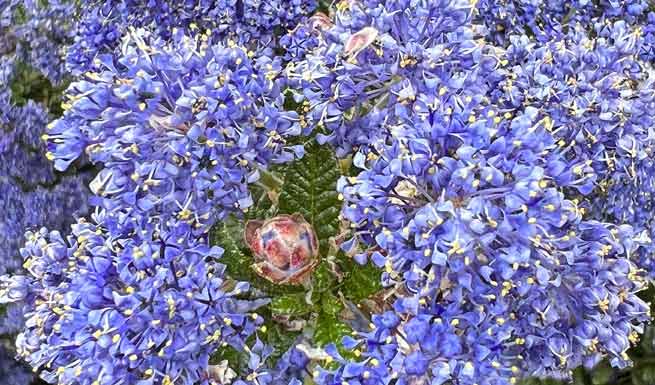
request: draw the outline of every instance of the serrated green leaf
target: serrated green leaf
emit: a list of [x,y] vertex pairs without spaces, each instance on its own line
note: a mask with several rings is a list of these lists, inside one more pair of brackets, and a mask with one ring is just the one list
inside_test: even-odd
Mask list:
[[[226,249],[222,261],[227,267],[228,274],[238,280],[247,280],[256,287],[272,294],[282,294],[302,291],[301,287],[275,285],[257,276],[251,268],[253,261],[252,255],[242,239],[242,235],[246,220],[270,218],[274,215],[300,213],[314,228],[319,239],[321,256],[325,257],[329,249],[329,238],[336,235],[339,227],[338,217],[341,205],[337,198],[336,183],[340,175],[338,163],[331,148],[319,145],[313,140],[306,145],[306,155],[301,159],[263,173],[262,182],[251,187],[254,204],[247,212],[244,219],[231,218],[214,226],[211,232],[212,244],[218,245]],[[320,294],[335,286],[335,278],[324,263],[320,263],[312,275],[312,287],[315,294],[311,299],[320,300]],[[278,207],[274,205],[270,198],[270,194],[277,195]]]
[[232,217],[228,217],[225,221],[214,226],[211,231],[212,241],[212,245],[217,245],[223,248],[224,252],[220,262],[226,265],[230,276],[238,280],[243,280],[250,277],[249,273],[251,261],[243,250],[245,246],[240,236],[243,232],[241,223]]
[[[259,185],[254,185],[249,188],[253,199],[253,204],[245,214],[245,218],[241,220],[242,226],[245,221],[252,219],[257,219],[268,218],[274,216],[277,209],[269,198],[268,191],[268,186],[264,184]],[[274,178],[270,173],[266,173],[268,178]]]
[[209,359],[209,363],[212,365],[220,364],[223,360],[227,360],[229,367],[236,371],[240,372],[246,370],[247,370],[248,355],[244,352],[241,352],[228,345],[222,346],[212,353]]
[[324,313],[322,313],[317,319],[314,334],[314,343],[318,346],[324,346],[331,343],[340,344],[342,337],[350,333],[352,329],[347,325],[339,320],[334,316]]
[[338,217],[341,206],[336,189],[336,184],[340,175],[339,166],[332,149],[327,146],[321,146],[314,141],[306,145],[306,153],[304,157],[284,166],[284,184],[280,192],[279,201],[280,212],[289,214],[300,213],[314,228],[319,239],[321,255],[325,257],[329,249],[329,239],[337,234],[339,229],[339,221]]
[[270,190],[274,190],[276,191],[281,189],[284,183],[284,181],[280,179],[278,175],[272,171],[262,170],[260,173],[260,178],[259,180],[260,184]]
[[[321,255],[324,259],[330,250],[329,239],[333,236],[337,235],[339,230],[339,214],[341,206],[336,189],[336,184],[339,177],[350,170],[352,161],[348,160],[338,160],[330,147],[318,145],[315,141],[306,146],[306,154],[302,159],[288,165],[283,169],[284,183],[279,198],[279,204],[280,212],[290,214],[298,212],[313,225],[319,239]],[[340,253],[338,262],[345,275],[345,279],[342,286],[342,291],[348,299],[359,301],[373,294],[381,289],[379,269],[371,265],[361,266]],[[324,261],[313,273],[313,288],[318,294],[334,286],[335,278]]]
[[322,299],[321,306],[322,312],[330,316],[336,317],[340,313],[343,308],[343,304],[334,296],[325,295]]
[[375,266],[370,263],[362,266],[351,260],[347,262],[347,266],[344,270],[348,272],[341,288],[343,295],[348,299],[358,302],[374,294],[382,289],[382,286],[380,281],[381,271]]
[[312,274],[312,287],[314,292],[318,295],[328,290],[333,286],[335,278],[333,274],[331,273],[327,264],[325,261],[322,261],[316,268]]
[[266,323],[267,331],[263,337],[267,345],[272,347],[274,350],[270,357],[271,362],[275,362],[293,345],[300,333],[301,332],[284,330],[280,325],[269,321]]
[[310,313],[316,309],[306,302],[304,293],[293,293],[291,294],[286,294],[274,297],[271,301],[270,308],[273,315],[283,315],[295,317],[301,316]]

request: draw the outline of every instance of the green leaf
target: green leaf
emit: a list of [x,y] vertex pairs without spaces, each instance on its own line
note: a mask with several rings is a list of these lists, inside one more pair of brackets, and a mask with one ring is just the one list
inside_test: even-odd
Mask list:
[[279,191],[285,182],[278,177],[274,172],[265,170],[260,170],[260,177],[259,181],[261,185],[270,190]]
[[321,304],[321,308],[323,313],[330,316],[336,317],[343,308],[343,304],[334,296],[325,295],[322,299]]
[[335,316],[323,313],[317,318],[313,342],[318,346],[323,346],[331,343],[340,344],[342,337],[350,333],[352,329],[348,325],[338,320]]
[[347,273],[341,290],[346,298],[358,302],[369,297],[382,289],[380,280],[381,272],[377,267],[369,263],[362,266],[349,259],[342,264],[346,265],[342,267]]
[[326,257],[329,250],[329,238],[338,234],[339,228],[339,214],[341,206],[336,189],[336,183],[340,176],[339,165],[332,149],[327,146],[320,146],[313,139],[306,147],[306,153],[303,158],[284,166],[284,184],[280,192],[279,201],[280,212],[289,214],[300,213],[314,228],[319,239],[321,256]]
[[[279,206],[280,212],[289,214],[300,213],[313,225],[319,239],[321,256],[324,260],[312,274],[314,292],[320,293],[330,289],[335,285],[335,278],[325,260],[334,250],[330,250],[330,238],[338,234],[340,225],[339,216],[341,206],[336,189],[337,180],[343,174],[349,174],[351,170],[351,160],[347,159],[338,160],[330,147],[318,145],[315,141],[311,141],[306,147],[306,155],[301,159],[285,166],[282,170],[284,182],[279,198]],[[380,270],[371,265],[361,266],[342,253],[338,253],[336,260],[345,276],[341,290],[348,299],[360,301],[368,297],[381,289],[380,280]]]
[[241,222],[232,217],[230,217],[214,226],[211,233],[212,238],[211,240],[213,245],[217,245],[223,248],[224,252],[220,262],[226,265],[230,276],[238,280],[244,280],[250,278],[250,265],[252,261],[244,250],[246,246],[241,236],[243,229]]
[[310,305],[306,302],[304,293],[293,293],[274,297],[271,302],[270,307],[273,315],[286,315],[296,317],[310,313],[315,310],[313,306]]
[[[260,184],[253,185],[249,187],[253,200],[253,204],[245,214],[245,218],[240,220],[242,226],[245,228],[245,221],[253,219],[258,219],[267,218],[275,216],[277,209],[269,197],[269,186],[263,182]],[[266,177],[261,177],[267,181],[267,184],[275,178],[271,173],[265,172]],[[269,183],[278,183],[278,181]]]
[[212,365],[220,364],[223,360],[227,360],[229,367],[238,372],[242,371],[247,370],[248,354],[244,352],[239,351],[228,345],[222,346],[212,353],[209,359],[209,363]]
[[271,321],[266,321],[267,330],[263,337],[267,345],[273,347],[274,351],[270,357],[271,363],[275,363],[294,343],[301,332],[284,330],[282,326]]
[[14,69],[10,83],[11,95],[11,102],[18,106],[23,106],[30,100],[44,104],[54,116],[59,116],[64,113],[61,107],[61,96],[68,85],[67,79],[60,84],[55,86],[37,69],[23,62],[18,62]]
[[312,274],[312,287],[315,294],[319,295],[326,291],[330,289],[334,286],[335,277],[330,271],[328,266],[326,262],[322,261],[316,268]]
[[[225,250],[222,261],[227,267],[228,275],[238,280],[249,281],[256,287],[271,294],[282,294],[302,291],[302,287],[287,285],[275,285],[258,276],[251,268],[253,261],[252,255],[242,239],[246,219],[268,218],[280,213],[300,213],[314,228],[320,241],[321,255],[326,255],[330,237],[336,235],[339,227],[338,215],[341,206],[336,194],[336,182],[340,175],[338,163],[331,148],[319,145],[313,140],[307,144],[305,156],[301,159],[263,173],[261,184],[251,186],[254,204],[246,214],[245,220],[232,217],[214,226],[211,231],[212,244],[222,246]],[[333,276],[324,267],[318,269],[314,285],[316,292],[326,291],[333,286]],[[269,197],[276,194],[280,207],[275,206]]]

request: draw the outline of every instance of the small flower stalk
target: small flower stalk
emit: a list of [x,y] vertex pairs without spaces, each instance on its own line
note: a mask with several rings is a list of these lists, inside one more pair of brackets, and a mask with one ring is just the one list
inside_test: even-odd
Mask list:
[[298,213],[291,215],[280,215],[267,220],[252,220],[247,222],[244,235],[246,243],[253,253],[256,262],[251,266],[260,276],[275,284],[282,284],[299,285],[306,281],[318,262],[318,243],[316,234],[313,227]]

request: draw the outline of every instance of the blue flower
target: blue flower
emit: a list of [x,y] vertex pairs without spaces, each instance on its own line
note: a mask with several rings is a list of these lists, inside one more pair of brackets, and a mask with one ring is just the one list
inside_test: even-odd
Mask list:
[[33,379],[33,374],[22,364],[14,360],[11,352],[4,347],[0,348],[0,373],[3,377],[3,379],[9,383],[16,384],[29,384]]
[[[344,201],[342,216],[350,222],[357,236],[344,247],[361,261],[368,257],[381,268],[382,283],[402,287],[408,292],[395,300],[395,312],[415,317],[431,314],[458,331],[443,333],[444,344],[433,346],[429,338],[417,343],[423,355],[431,353],[431,361],[459,359],[457,366],[451,362],[435,373],[420,374],[422,359],[409,342],[418,338],[411,333],[426,333],[414,325],[403,347],[397,331],[389,330],[388,357],[400,357],[384,361],[402,378],[402,372],[444,382],[451,376],[464,376],[471,383],[515,382],[520,374],[566,377],[572,369],[582,364],[593,365],[606,355],[618,368],[630,363],[625,353],[649,316],[647,305],[634,294],[646,288],[645,276],[630,257],[644,248],[643,238],[629,226],[583,219],[586,210],[578,199],[566,198],[573,188],[581,195],[591,193],[599,176],[593,165],[593,152],[574,151],[578,158],[565,152],[560,144],[565,129],[555,130],[560,115],[547,114],[551,105],[537,101],[530,104],[497,97],[495,84],[511,83],[516,74],[501,69],[490,78],[468,73],[467,82],[477,84],[446,88],[432,95],[418,87],[412,87],[412,98],[383,118],[389,129],[381,131],[368,146],[361,145],[353,163],[362,170],[358,175],[342,178],[337,187]],[[621,333],[579,339],[578,320],[589,320],[600,330],[622,323]],[[361,355],[377,352],[370,340]],[[589,300],[583,301],[582,287],[593,290]],[[424,322],[422,318],[412,318],[407,324]]]
[[260,171],[272,163],[280,163],[302,156],[302,147],[287,144],[287,138],[301,134],[298,114],[282,109],[280,62],[266,57],[252,58],[247,50],[238,46],[208,45],[201,39],[180,36],[169,42],[158,39],[141,30],[127,35],[121,56],[104,55],[100,71],[87,73],[84,78],[72,84],[67,95],[70,107],[61,118],[53,123],[48,134],[48,148],[57,168],[63,170],[83,153],[88,154],[90,161],[103,167],[90,186],[97,197],[93,203],[104,208],[121,222],[144,219],[150,222],[164,224],[171,218],[186,222],[202,233],[217,220],[232,212],[247,211],[252,201],[246,185],[257,181]]
[[100,55],[119,52],[120,38],[132,28],[143,28],[152,29],[153,35],[169,41],[178,33],[190,34],[206,33],[205,37],[215,43],[232,41],[256,50],[276,48],[277,44],[275,30],[280,29],[292,29],[317,7],[317,1],[281,0],[268,1],[254,0],[204,0],[196,3],[165,0],[148,1],[140,0],[132,1],[98,0],[83,9],[74,32],[74,41],[67,54],[67,69],[76,75],[98,68]]
[[[2,112],[0,116],[0,126],[4,130],[0,142],[0,194],[3,210],[0,225],[0,259],[3,263],[0,267],[2,273],[10,272],[19,270],[21,264],[18,252],[26,227],[48,225],[61,230],[73,223],[72,217],[75,213],[82,215],[87,213],[88,209],[87,201],[89,192],[86,185],[90,179],[89,173],[78,169],[77,165],[71,169],[77,174],[64,175],[56,172],[44,153],[45,147],[42,138],[51,115],[43,105],[33,100],[27,100],[23,105],[16,105],[13,101],[11,89],[0,91],[0,104]],[[0,84],[10,84],[14,79],[17,69],[17,62],[15,57],[8,56],[0,58],[3,69],[0,75]]]
[[17,59],[33,66],[46,76],[51,82],[59,84],[65,80],[66,72],[64,68],[64,52],[63,48],[69,41],[73,27],[72,16],[74,12],[74,6],[71,2],[56,0],[45,2],[30,0],[19,1],[13,0],[1,0],[0,5],[0,27],[2,31],[2,43],[0,43],[0,55],[6,55],[10,53]]
[[[26,326],[17,339],[18,353],[48,381],[69,384],[87,383],[112,384],[119,378],[131,382],[146,380],[156,383],[193,384],[207,378],[208,358],[215,348],[224,343],[239,349],[246,349],[246,340],[263,320],[252,311],[263,303],[240,300],[238,296],[248,290],[248,283],[228,283],[223,277],[224,266],[217,262],[223,251],[217,247],[210,248],[201,240],[193,239],[188,227],[180,226],[176,232],[163,237],[151,233],[113,241],[99,225],[80,220],[66,241],[57,233],[44,230],[26,235],[28,241],[21,251],[30,277],[16,276],[4,282],[3,301],[23,300],[28,306]],[[17,287],[24,287],[27,279],[29,284],[27,289],[21,289],[21,295],[15,295]]]
[[[0,140],[0,196],[8,209],[0,228],[0,243],[7,246],[0,271],[17,273],[0,279],[0,300],[14,316],[26,310],[27,324],[0,322],[0,330],[23,329],[17,340],[20,354],[51,383],[99,385],[117,382],[170,385],[233,381],[235,385],[301,384],[309,373],[317,384],[413,384],[508,385],[526,376],[567,378],[576,366],[592,367],[604,358],[620,369],[632,364],[626,352],[636,342],[650,318],[649,307],[637,296],[655,275],[653,236],[653,83],[650,66],[655,18],[646,1],[618,2],[566,1],[366,0],[338,2],[328,14],[316,13],[317,1],[97,1],[77,10],[67,2],[0,1],[0,84],[10,84],[15,63],[31,63],[55,83],[64,80],[62,57],[76,78],[66,93],[63,116],[49,125],[44,156],[38,139],[51,115],[34,100],[15,107],[9,87],[0,91],[0,121],[5,133]],[[342,342],[350,354],[345,358],[334,345],[317,350],[303,339],[273,364],[272,350],[257,333],[263,319],[252,312],[268,300],[242,300],[248,284],[225,278],[220,249],[207,246],[207,230],[229,215],[248,211],[253,204],[249,188],[269,166],[303,156],[293,137],[310,134],[334,146],[339,157],[350,158],[357,173],[341,178],[336,187],[343,203],[341,218],[353,232],[341,248],[359,263],[370,261],[380,269],[381,283],[389,289],[384,310],[352,325],[355,331]],[[85,173],[73,175],[86,157],[99,169],[91,184],[94,221],[79,220],[66,240],[57,231],[28,232],[23,265],[14,257],[25,228],[45,224],[61,231],[77,207],[85,211]],[[224,344],[247,354],[244,373],[232,373],[226,362],[210,367],[208,356]]]
[[419,351],[414,351],[407,356],[404,360],[404,365],[406,369],[406,373],[409,375],[426,375],[429,363],[427,358]]
[[[470,23],[472,4],[465,1],[445,1],[428,2],[427,1],[370,1],[342,2],[338,8],[333,24],[321,23],[320,44],[301,60],[291,63],[288,69],[299,99],[304,100],[311,108],[309,119],[312,125],[325,126],[327,133],[319,135],[319,140],[336,145],[338,155],[345,156],[355,147],[374,141],[378,133],[395,129],[394,118],[413,113],[407,108],[422,94],[434,95],[440,91],[464,85],[476,88],[475,76],[465,71],[478,72],[474,68],[475,57],[481,56]],[[433,39],[433,36],[443,36],[443,40]]]

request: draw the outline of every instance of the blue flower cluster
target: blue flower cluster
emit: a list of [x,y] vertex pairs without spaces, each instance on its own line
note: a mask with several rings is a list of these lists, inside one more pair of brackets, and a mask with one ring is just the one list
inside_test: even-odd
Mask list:
[[[42,8],[35,2],[8,2],[0,18],[0,40],[12,44],[0,51],[0,149],[0,195],[4,212],[0,221],[0,273],[15,271],[21,266],[18,250],[26,227],[47,225],[62,230],[73,222],[72,213],[84,214],[88,211],[87,204],[89,174],[76,169],[69,175],[57,173],[45,155],[45,147],[42,139],[52,115],[42,101],[29,99],[20,104],[15,103],[16,96],[12,90],[12,85],[15,81],[21,64],[28,63],[31,67],[41,70],[53,80],[61,80],[61,61],[49,56],[57,55],[61,48],[52,37],[38,30],[57,21],[56,15],[61,15],[60,3],[51,2],[51,8]],[[25,23],[14,23],[19,9],[29,17]],[[36,57],[48,60],[49,65],[35,61]],[[63,32],[57,27],[53,27],[53,31]],[[28,41],[33,48],[25,48]]]
[[49,233],[45,230],[27,234],[28,240],[21,252],[30,276],[15,276],[4,282],[4,299],[26,301],[33,310],[27,313],[26,329],[17,338],[18,351],[47,381],[62,384],[113,384],[120,380],[129,383],[196,384],[203,380],[207,384],[206,369],[209,356],[222,342],[242,347],[246,338],[255,331],[262,318],[251,312],[259,303],[239,300],[238,295],[248,290],[248,284],[226,281],[223,277],[224,266],[218,263],[222,250],[216,247],[210,248],[201,240],[195,239],[188,229],[179,228],[164,237],[153,234],[115,239],[110,238],[102,227],[80,219],[66,242],[56,230]]
[[[340,3],[341,12],[335,17],[335,23],[318,23],[317,29],[322,30],[321,43],[307,55],[305,60],[290,63],[289,77],[297,92],[296,98],[302,101],[309,110],[308,119],[312,125],[322,125],[329,131],[329,135],[320,135],[318,140],[336,145],[338,155],[344,156],[359,145],[366,144],[378,135],[393,129],[393,122],[386,123],[388,113],[396,109],[405,109],[420,93],[428,93],[428,89],[437,93],[450,87],[474,87],[475,83],[468,72],[478,65],[475,61],[482,51],[475,41],[473,31],[467,24],[470,7],[467,2],[438,1],[432,2],[400,1],[395,2],[361,1]],[[494,60],[489,62],[484,64],[493,66]]]
[[257,181],[261,171],[271,163],[288,161],[303,154],[301,146],[287,144],[287,139],[302,132],[303,121],[297,113],[283,110],[281,62],[264,57],[257,58],[252,51],[235,45],[208,44],[206,35],[191,37],[177,34],[170,43],[143,30],[129,32],[122,44],[120,56],[102,55],[98,72],[89,72],[68,88],[65,116],[51,124],[48,134],[48,157],[54,160],[56,169],[63,170],[84,153],[92,162],[104,166],[91,184],[97,206],[108,210],[123,226],[165,225],[171,220],[187,223],[200,233],[231,212],[246,211],[253,203],[246,184]]
[[[20,245],[24,242],[25,229],[44,225],[63,230],[73,222],[73,214],[87,214],[90,173],[78,167],[73,167],[72,172],[65,174],[55,172],[52,163],[45,157],[45,145],[41,139],[52,116],[45,101],[30,95],[19,95],[23,90],[14,86],[30,88],[30,84],[18,84],[21,71],[25,70],[37,72],[54,84],[62,83],[65,77],[63,69],[63,43],[66,38],[70,6],[56,1],[46,3],[35,1],[0,1],[0,213],[0,273],[16,273],[22,271],[22,262],[19,252]],[[13,359],[14,350],[3,347],[0,352],[0,374],[6,383],[29,384],[33,377],[33,373]],[[24,326],[23,316],[25,304],[11,304],[3,305],[0,320],[0,335],[4,342],[15,338],[15,334]]]
[[65,46],[70,39],[72,26],[71,16],[74,10],[74,3],[63,0],[49,0],[45,2],[37,0],[1,0],[0,6],[0,57],[10,53],[14,58],[30,64],[42,72],[52,83],[59,83],[64,80],[66,73],[64,68]]
[[291,29],[304,17],[314,11],[318,5],[316,0],[249,0],[213,0],[193,1],[157,0],[153,1],[137,0],[95,0],[83,13],[74,33],[74,44],[68,49],[67,61],[68,69],[74,74],[78,75],[95,67],[94,61],[99,54],[114,52],[119,46],[121,36],[130,28],[151,27],[155,35],[167,41],[180,30],[186,33],[205,33],[215,42],[231,40],[241,45],[271,49],[275,47],[277,37],[272,33],[277,29]]
[[[342,247],[362,263],[369,258],[383,270],[382,282],[400,291],[392,313],[386,313],[349,343],[350,348],[360,347],[362,360],[343,362],[339,369],[317,372],[319,383],[387,382],[389,378],[412,382],[475,384],[512,384],[525,374],[566,378],[579,364],[590,368],[607,356],[615,367],[628,366],[627,351],[649,319],[649,307],[635,294],[647,287],[646,271],[651,253],[649,235],[641,231],[650,229],[649,169],[652,86],[647,68],[639,61],[642,43],[640,27],[621,21],[608,21],[589,30],[577,24],[564,29],[544,26],[542,22],[520,20],[527,28],[533,22],[543,27],[548,39],[508,33],[506,46],[478,38],[485,26],[477,22],[485,7],[465,1],[408,1],[344,1],[338,7],[333,26],[324,27],[318,46],[288,70],[299,91],[295,97],[310,108],[312,125],[325,127],[328,133],[320,138],[336,145],[341,156],[356,151],[353,162],[362,172],[342,179],[337,187],[344,202],[342,214],[357,235]],[[543,13],[556,19],[556,13],[546,9]]]
[[0,347],[0,375],[2,376],[3,380],[10,384],[30,384],[33,378],[32,373],[20,363],[13,359],[13,355],[10,351],[4,347]]
[[[545,43],[555,38],[560,38],[567,35],[571,27],[581,26],[586,30],[590,30],[603,24],[622,20],[632,24],[642,26],[648,34],[652,35],[653,21],[655,14],[647,1],[637,0],[625,2],[606,0],[597,1],[579,0],[568,1],[554,0],[545,2],[525,0],[505,0],[501,1],[479,0],[476,5],[476,23],[484,28],[485,37],[491,41],[501,45],[508,44],[512,36],[528,36],[532,39],[541,43]],[[652,38],[639,54],[644,59],[652,59]]]
[[15,66],[15,61],[2,57],[0,61],[4,71],[0,75],[0,84],[8,85],[0,94],[0,127],[2,134],[0,141],[0,196],[6,213],[0,221],[0,272],[15,271],[21,264],[17,250],[23,239],[22,235],[27,227],[46,224],[61,229],[71,223],[70,215],[75,212],[83,214],[87,211],[88,175],[82,172],[71,175],[57,174],[45,154],[45,147],[41,138],[51,117],[43,104],[30,100],[20,106],[13,104],[11,91],[8,86],[11,82]]
[[[83,155],[102,168],[90,186],[95,195],[92,203],[99,209],[94,226],[81,222],[75,226],[68,247],[58,233],[27,233],[30,238],[24,252],[31,282],[20,274],[5,282],[5,301],[29,303],[28,326],[18,339],[19,352],[48,382],[110,384],[119,379],[162,384],[208,382],[207,359],[217,346],[225,344],[254,353],[256,348],[247,348],[245,340],[263,319],[247,313],[261,303],[244,302],[231,298],[246,291],[247,285],[241,283],[223,294],[222,267],[207,261],[220,255],[217,250],[209,250],[199,238],[210,224],[234,211],[246,211],[252,202],[247,187],[270,162],[283,162],[302,155],[302,146],[286,145],[288,137],[300,134],[304,125],[297,113],[283,111],[281,61],[257,56],[254,52],[231,41],[213,44],[208,34],[185,35],[182,29],[165,38],[143,30],[129,30],[120,48],[120,54],[106,53],[98,55],[96,72],[87,72],[67,90],[64,116],[48,126],[46,156],[62,172]],[[54,297],[71,299],[63,306],[40,306]],[[267,370],[262,363],[253,363],[253,371]],[[67,294],[71,290],[79,294],[74,298]],[[9,211],[23,217],[18,209]],[[69,218],[70,210],[59,218]]]
[[[570,370],[582,364],[592,368],[603,356],[609,356],[617,367],[629,364],[625,353],[649,317],[649,307],[635,294],[646,287],[646,279],[630,258],[639,246],[630,227],[583,220],[577,202],[566,199],[555,187],[558,175],[534,161],[544,148],[536,143],[515,143],[514,129],[524,139],[523,130],[533,128],[535,137],[544,137],[545,128],[534,120],[525,119],[522,127],[516,118],[496,140],[489,140],[489,131],[447,144],[449,136],[472,131],[470,126],[436,135],[433,128],[394,138],[372,149],[373,158],[362,165],[367,169],[354,177],[342,180],[339,188],[345,200],[344,216],[355,225],[361,246],[352,241],[345,245],[350,251],[362,246],[374,249],[363,253],[384,270],[382,279],[388,285],[401,286],[405,291],[394,304],[395,316],[406,315],[405,321],[389,326],[396,333],[374,331],[366,333],[363,346],[372,347],[371,338],[407,339],[382,362],[377,349],[363,352],[365,356],[374,355],[384,368],[391,367],[401,376],[426,375],[425,370],[415,369],[413,361],[447,363],[434,378],[442,382],[456,378],[463,384],[500,384],[520,371],[542,376],[567,376]],[[428,332],[435,323],[452,337],[409,336],[424,329]],[[434,347],[417,341],[441,341]]]
[[[527,104],[540,109],[553,120],[552,135],[557,140],[561,155],[570,161],[571,167],[582,166],[580,175],[586,182],[578,187],[587,209],[595,219],[628,224],[653,236],[651,221],[653,210],[649,197],[652,192],[650,153],[654,145],[652,130],[653,80],[644,64],[637,59],[645,42],[639,26],[631,26],[622,21],[604,24],[595,28],[596,38],[589,38],[588,31],[578,28],[571,29],[566,37],[535,46],[525,39],[513,38],[507,56],[514,74],[503,83],[504,98],[514,109]],[[652,246],[641,249],[639,265],[653,275]]]
[[318,11],[315,15],[300,23],[292,30],[280,38],[279,45],[285,52],[284,59],[292,65],[305,57],[310,52],[318,47],[320,43],[320,31],[328,27],[332,26],[332,22],[327,15]]
[[[593,367],[605,358],[617,369],[632,365],[627,350],[637,342],[652,314],[639,295],[655,278],[654,217],[655,86],[652,65],[655,44],[655,15],[646,1],[344,0],[328,6],[313,0],[256,0],[186,1],[98,0],[78,9],[72,2],[0,1],[0,30],[7,38],[0,42],[0,123],[7,134],[0,137],[0,194],[7,213],[0,225],[2,272],[28,271],[1,278],[0,299],[13,315],[26,310],[27,322],[17,340],[18,353],[48,382],[70,385],[172,384],[299,385],[310,375],[318,385],[364,384],[513,385],[526,376],[568,378],[577,366]],[[266,344],[264,318],[254,313],[269,300],[226,275],[220,247],[208,246],[208,230],[231,215],[246,212],[254,205],[249,187],[273,166],[303,157],[298,138],[309,134],[330,145],[357,170],[337,182],[343,225],[351,230],[341,249],[359,263],[373,262],[387,291],[385,307],[336,346],[316,347],[304,336],[274,363],[274,348]],[[30,63],[53,82],[64,80],[63,57],[75,81],[67,88],[58,119],[36,100],[15,106],[9,87],[17,62]],[[249,357],[238,374],[227,361],[209,364],[212,353],[227,346]],[[87,161],[99,170],[90,183],[95,214],[84,220],[86,180],[78,165]],[[19,261],[13,257],[26,227],[30,230]],[[0,321],[0,331],[13,332],[19,325]],[[58,231],[78,216],[68,237]],[[40,224],[57,231],[32,230]]]

